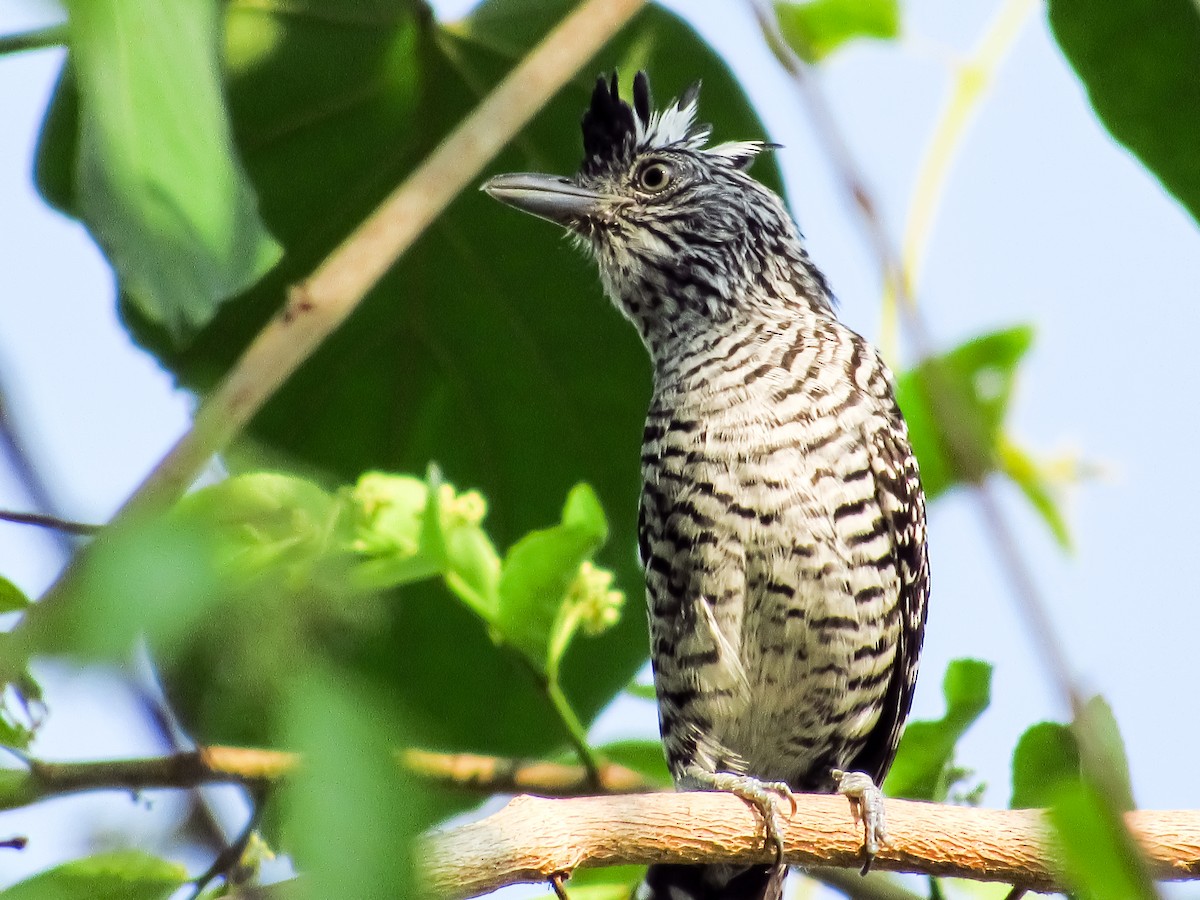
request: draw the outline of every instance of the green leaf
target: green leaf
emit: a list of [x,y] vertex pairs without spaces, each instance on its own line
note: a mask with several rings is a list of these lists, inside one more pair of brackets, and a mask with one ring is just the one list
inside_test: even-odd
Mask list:
[[1059,860],[1073,895],[1090,900],[1155,900],[1158,896],[1139,850],[1125,827],[1119,811],[1087,780],[1061,783],[1049,813],[1049,819],[1055,834]]
[[18,883],[0,892],[2,900],[165,900],[187,881],[187,871],[182,865],[137,851],[125,850],[94,855],[61,865]]
[[568,496],[560,525],[529,533],[509,550],[504,562],[499,585],[500,604],[495,625],[503,639],[521,651],[535,668],[545,672],[555,665],[577,623],[563,616],[569,589],[579,574],[581,566],[603,545],[608,533],[606,520],[593,491],[586,485],[577,485]]
[[0,575],[0,614],[23,611],[30,606],[32,601],[14,583]]
[[78,144],[72,175],[73,196],[63,204],[86,224],[118,273],[121,290],[140,312],[181,343],[212,319],[220,303],[255,284],[280,258],[281,251],[259,218],[253,190],[237,159],[222,93],[218,5],[201,1],[145,4],[135,0],[69,0],[69,73],[78,92]]
[[625,865],[583,868],[577,869],[571,876],[566,888],[571,900],[628,900],[645,877],[646,866]]
[[641,684],[635,680],[625,687],[625,693],[632,697],[653,702],[657,702],[657,697],[656,690],[653,684]]
[[774,5],[782,36],[801,58],[811,63],[819,62],[849,41],[859,38],[894,39],[899,35],[900,17],[898,0],[811,0],[803,3],[777,1]]
[[28,646],[22,637],[12,632],[0,633],[0,746],[23,750],[28,748],[44,712],[41,686],[28,671]]
[[1056,481],[1050,474],[1047,467],[1038,463],[1026,452],[1001,436],[998,448],[1000,470],[1019,487],[1035,510],[1040,515],[1061,548],[1067,551],[1072,549],[1071,537],[1056,494],[1061,486],[1061,481]]
[[363,474],[349,495],[349,517],[351,521],[351,548],[358,558],[351,573],[355,586],[377,591],[434,577],[443,573],[447,565],[444,533],[442,527],[440,479],[431,472],[432,480],[427,482],[412,476],[375,472]]
[[[1015,379],[1017,366],[1032,342],[1033,329],[1026,325],[978,337],[940,356],[924,361],[897,379],[897,400],[907,419],[912,446],[919,460],[926,497],[931,500],[958,483],[977,483],[997,467],[1001,431]],[[948,435],[943,432],[946,427],[954,430]]]
[[1063,52],[1085,86],[1097,116],[1114,138],[1131,150],[1200,223],[1200,168],[1196,165],[1194,148],[1200,145],[1200,8],[1194,0],[1124,0],[1118,3],[1095,3],[1088,0],[1049,0],[1049,24]]
[[271,568],[284,570],[292,580],[311,580],[316,563],[336,545],[335,535],[341,506],[331,494],[309,480],[275,472],[261,472],[237,476],[200,489],[184,497],[171,514],[174,518],[195,528],[211,531],[217,539],[217,565],[226,572],[253,580]]
[[1049,807],[1063,782],[1080,779],[1080,761],[1078,747],[1069,726],[1053,722],[1042,722],[1032,726],[1023,733],[1014,751],[1012,761],[1012,784],[1011,809]]
[[1101,695],[1095,695],[1085,703],[1074,728],[1080,743],[1080,754],[1089,779],[1102,791],[1110,804],[1119,811],[1128,811],[1136,808],[1124,742],[1110,705]]
[[885,784],[885,791],[892,796],[913,799],[943,801],[947,798],[954,774],[954,754],[956,743],[989,705],[992,667],[989,663],[970,659],[959,659],[949,663],[943,683],[946,711],[941,720],[924,720],[909,723],[901,740],[895,761]]
[[402,716],[397,716],[394,698],[385,696],[347,671],[310,660],[299,666],[285,702],[283,742],[302,753],[305,765],[281,789],[286,844],[303,874],[303,896],[314,898],[351,897],[367,900],[411,896],[416,888],[412,852],[413,840],[430,813],[430,791],[417,778],[394,764],[394,747],[411,744]]
[[666,765],[662,744],[656,740],[625,740],[610,743],[597,748],[598,753],[603,757],[637,772],[653,783],[666,787],[672,786],[672,780]]

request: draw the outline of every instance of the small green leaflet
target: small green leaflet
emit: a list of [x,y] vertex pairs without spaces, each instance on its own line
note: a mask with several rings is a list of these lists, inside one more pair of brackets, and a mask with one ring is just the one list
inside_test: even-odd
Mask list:
[[940,720],[924,720],[909,723],[901,740],[896,758],[885,784],[885,791],[891,796],[913,799],[944,801],[954,780],[954,754],[956,743],[989,705],[992,664],[972,659],[960,659],[950,662],[942,685],[947,711]]
[[900,29],[900,16],[898,0],[812,0],[803,3],[776,2],[774,6],[782,35],[795,52],[808,63],[820,62],[849,41],[860,38],[868,38],[889,40],[897,37]]
[[137,851],[127,850],[100,854],[76,860],[43,872],[0,892],[0,900],[167,900],[188,878],[186,870],[182,865]]

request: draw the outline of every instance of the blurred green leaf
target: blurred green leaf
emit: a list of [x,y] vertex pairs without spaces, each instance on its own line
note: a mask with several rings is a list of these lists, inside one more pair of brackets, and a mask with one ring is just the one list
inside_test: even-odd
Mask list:
[[1027,499],[1046,524],[1060,547],[1068,552],[1073,547],[1066,521],[1059,506],[1060,500],[1056,495],[1056,489],[1061,487],[1061,482],[1051,477],[1046,466],[1040,464],[1022,449],[1017,447],[1001,435],[998,444],[999,466],[1001,471],[1021,489]]
[[625,740],[609,743],[597,748],[597,752],[605,758],[637,772],[653,783],[666,787],[672,786],[672,780],[666,765],[662,744],[656,740]]
[[181,865],[137,851],[126,850],[99,854],[72,861],[41,873],[1,891],[0,896],[4,900],[166,900],[188,880],[186,869]]
[[[1015,379],[1017,366],[1033,340],[1033,328],[1021,326],[975,338],[940,356],[926,360],[897,379],[896,397],[908,423],[911,442],[920,464],[923,484],[928,499],[933,499],[956,484],[978,482],[996,468],[998,443]],[[953,427],[953,436],[944,435],[942,428]]]
[[1200,9],[1194,0],[1125,0],[1119,3],[1094,3],[1089,0],[1050,0],[1048,7],[1049,24],[1063,52],[1085,86],[1098,118],[1115,138],[1131,150],[1200,223],[1200,167],[1196,166],[1194,148],[1200,145]]
[[28,647],[23,638],[15,635],[11,632],[0,633],[0,745],[21,750],[28,748],[44,711],[41,686],[28,670]]
[[147,4],[132,0],[68,0],[70,75],[78,92],[77,147],[71,178],[72,197],[60,204],[85,223],[118,273],[122,291],[144,316],[161,326],[180,344],[210,321],[221,303],[248,288],[278,261],[283,252],[259,218],[253,189],[237,158],[223,97],[218,6],[204,2]]
[[644,878],[647,867],[631,865],[583,868],[576,869],[565,887],[571,900],[627,900],[634,896],[634,891]]
[[1052,802],[1062,782],[1080,779],[1080,762],[1078,748],[1069,726],[1053,722],[1041,722],[1032,726],[1023,733],[1014,751],[1012,761],[1012,791],[1010,807],[1015,809],[1049,807]]
[[1059,860],[1068,882],[1072,887],[1071,895],[1089,900],[1157,900],[1158,894],[1139,851],[1124,825],[1119,812],[1087,781],[1061,782],[1048,815],[1055,834]]
[[146,636],[159,646],[172,646],[212,620],[212,610],[221,593],[215,565],[216,551],[213,531],[183,518],[133,521],[107,527],[91,544],[72,580],[65,585],[65,593],[50,604],[36,603],[27,613],[22,635],[34,651],[45,654],[77,653],[85,658],[125,662],[139,637]]
[[189,494],[178,503],[171,516],[197,529],[211,531],[216,541],[216,567],[225,575],[254,579],[269,569],[281,573],[286,581],[294,584],[312,581],[316,565],[338,545],[337,529],[341,507],[333,496],[311,481],[276,472],[258,472],[232,477]]
[[303,875],[296,885],[301,895],[313,898],[352,897],[367,900],[409,896],[415,892],[412,842],[428,815],[428,794],[416,780],[394,764],[394,748],[409,743],[393,698],[382,695],[345,672],[313,661],[298,670],[290,687],[284,712],[285,744],[303,753],[304,765],[282,788],[283,818],[288,847]]
[[30,599],[16,585],[6,578],[0,575],[0,614],[24,611],[31,603]]
[[1079,749],[1087,775],[1103,792],[1109,803],[1120,812],[1136,809],[1128,762],[1123,739],[1110,705],[1101,695],[1095,695],[1085,703],[1075,729],[1080,745]]
[[632,697],[653,702],[657,702],[657,697],[655,688],[653,684],[641,684],[636,681],[632,681],[625,689],[625,693]]
[[505,640],[524,654],[531,664],[543,672],[556,664],[576,624],[564,618],[569,591],[581,568],[603,544],[607,537],[607,524],[595,494],[589,486],[580,484],[571,490],[564,507],[561,524],[528,534],[509,550],[504,561],[499,584],[500,605],[495,623],[496,629]]
[[859,38],[894,39],[899,35],[900,15],[898,0],[809,0],[809,2],[776,2],[774,6],[781,33],[792,48],[801,58],[810,63],[820,62],[847,42]]
[[890,796],[913,799],[945,801],[952,781],[955,746],[961,737],[989,705],[992,667],[989,663],[971,659],[957,659],[948,665],[943,684],[946,712],[940,720],[910,721],[902,737],[895,761],[885,783],[885,790]]

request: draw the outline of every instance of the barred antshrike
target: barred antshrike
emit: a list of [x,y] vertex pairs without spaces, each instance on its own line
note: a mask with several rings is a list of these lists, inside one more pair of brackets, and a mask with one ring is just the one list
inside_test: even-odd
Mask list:
[[633,83],[633,107],[619,98],[616,76],[599,79],[582,124],[586,159],[575,179],[517,173],[493,178],[483,188],[495,199],[566,227],[596,259],[607,295],[637,329],[653,361],[654,386],[643,440],[639,546],[646,577],[653,667],[663,745],[677,787],[729,790],[762,810],[766,834],[779,852],[776,866],[651,866],[639,898],[779,898],[784,872],[780,831],[790,791],[843,791],[865,808],[867,865],[884,835],[879,790],[894,756],[917,676],[929,585],[923,491],[888,369],[867,341],[837,321],[826,280],[807,255],[796,227],[778,196],[745,173],[753,159],[770,146],[756,140],[705,147],[711,128],[696,122],[697,87],[660,112],[652,112],[647,78],[640,72]]

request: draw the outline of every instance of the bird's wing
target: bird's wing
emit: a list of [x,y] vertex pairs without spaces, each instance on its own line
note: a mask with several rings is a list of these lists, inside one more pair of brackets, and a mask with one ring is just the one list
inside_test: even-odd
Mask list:
[[899,580],[898,606],[900,619],[894,666],[879,718],[864,746],[851,765],[851,769],[866,772],[880,785],[893,760],[914,693],[924,632],[929,591],[929,571],[926,541],[925,502],[916,460],[908,443],[905,425],[893,403],[892,423],[864,436],[869,450],[877,500],[890,532],[893,559]]

